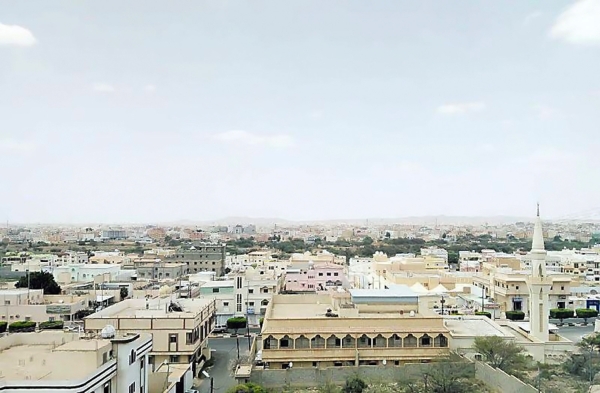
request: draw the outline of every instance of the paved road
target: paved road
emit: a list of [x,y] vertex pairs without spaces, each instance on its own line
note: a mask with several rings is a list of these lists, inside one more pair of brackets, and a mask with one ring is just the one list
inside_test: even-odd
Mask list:
[[[212,351],[212,356],[214,360],[214,365],[205,371],[214,379],[214,393],[225,393],[227,389],[235,385],[235,380],[230,373],[230,369],[232,360],[237,358],[237,353],[236,338],[210,338],[208,344]],[[248,352],[248,339],[245,337],[239,337],[240,356],[247,356]],[[200,393],[210,393],[210,380],[204,378],[199,388]]]
[[583,336],[594,332],[594,324],[590,324],[586,326],[573,326],[575,327],[568,326],[564,326],[559,328],[559,334],[564,337],[576,343],[577,343],[581,340]]

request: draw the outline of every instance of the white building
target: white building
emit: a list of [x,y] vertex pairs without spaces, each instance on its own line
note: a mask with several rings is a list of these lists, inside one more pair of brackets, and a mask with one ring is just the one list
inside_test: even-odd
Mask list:
[[114,328],[107,327],[104,332],[104,337],[80,338],[78,334],[58,332],[24,333],[10,335],[0,338],[0,367],[2,374],[0,381],[0,391],[8,393],[46,393],[55,392],[118,393],[122,392],[149,393],[148,376],[148,354],[152,348],[152,339],[150,335],[133,333],[121,336],[114,335]]
[[121,272],[121,266],[116,264],[71,264],[69,265],[61,266],[54,268],[53,273],[55,280],[59,283],[88,282],[94,281],[94,278],[98,276],[103,276],[105,282],[116,281]]

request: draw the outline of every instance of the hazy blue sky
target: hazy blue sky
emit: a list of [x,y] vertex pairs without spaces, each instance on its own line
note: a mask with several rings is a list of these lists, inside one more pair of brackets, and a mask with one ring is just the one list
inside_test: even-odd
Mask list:
[[532,215],[539,199],[546,217],[558,217],[600,206],[600,0],[564,1],[294,1],[96,1],[4,1],[0,7],[0,219],[15,222],[150,222],[185,219],[200,220],[239,215],[301,219],[388,217],[415,215]]

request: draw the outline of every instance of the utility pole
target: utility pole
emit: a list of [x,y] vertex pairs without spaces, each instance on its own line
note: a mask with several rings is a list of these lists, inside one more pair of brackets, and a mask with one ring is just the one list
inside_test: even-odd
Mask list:
[[237,357],[238,361],[240,358],[240,354],[239,341],[239,337],[240,336],[236,335],[236,341],[237,353]]
[[214,393],[214,379],[212,376],[210,379],[210,393]]

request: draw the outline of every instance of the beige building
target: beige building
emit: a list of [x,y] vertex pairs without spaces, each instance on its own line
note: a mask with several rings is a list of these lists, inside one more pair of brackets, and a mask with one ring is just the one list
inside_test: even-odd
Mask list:
[[346,258],[342,256],[337,256],[325,250],[323,250],[316,253],[317,254],[312,254],[308,251],[304,253],[293,253],[289,259],[289,266],[293,268],[298,264],[303,266],[309,263],[307,262],[322,263],[329,263],[342,265],[346,265]]
[[56,320],[69,321],[74,320],[75,314],[79,311],[88,307],[89,297],[85,296],[65,295],[44,295],[42,289],[38,290],[23,288],[18,289],[0,290],[0,321],[11,323],[26,320],[37,322],[53,321]]
[[47,393],[52,392],[77,393],[81,392],[92,393],[109,393],[132,392],[148,393],[148,377],[147,358],[152,346],[152,338],[147,334],[115,335],[106,334],[102,337],[81,337],[77,334],[60,332],[41,332],[13,334],[0,338],[0,368],[2,372],[0,380],[0,390],[9,393]]
[[[529,312],[529,290],[527,280],[531,274],[531,270],[514,270],[510,268],[492,268],[473,275],[473,281],[476,286],[484,288],[486,298],[493,299],[493,302],[499,306],[500,313],[513,310],[522,311],[527,315]],[[551,283],[548,295],[549,309],[556,308],[568,308],[568,299],[570,295],[571,285],[571,276],[564,274],[553,274],[549,273],[548,277]]]
[[391,290],[352,290],[348,293],[326,294],[274,295],[268,308],[263,325],[259,356],[267,367],[274,368],[300,367],[312,367],[399,364],[410,362],[427,362],[449,353],[449,335],[441,317],[430,313],[419,302],[418,296],[407,287]]
[[135,332],[148,333],[153,336],[153,349],[150,354],[149,363],[153,369],[164,362],[179,364],[191,364],[195,376],[197,372],[196,366],[200,361],[210,358],[210,352],[207,346],[207,338],[214,326],[216,308],[214,299],[181,299],[160,298],[151,300],[139,299],[128,299],[106,308],[89,316],[84,319],[84,328],[86,332],[98,332],[107,325],[113,325],[119,333]]

